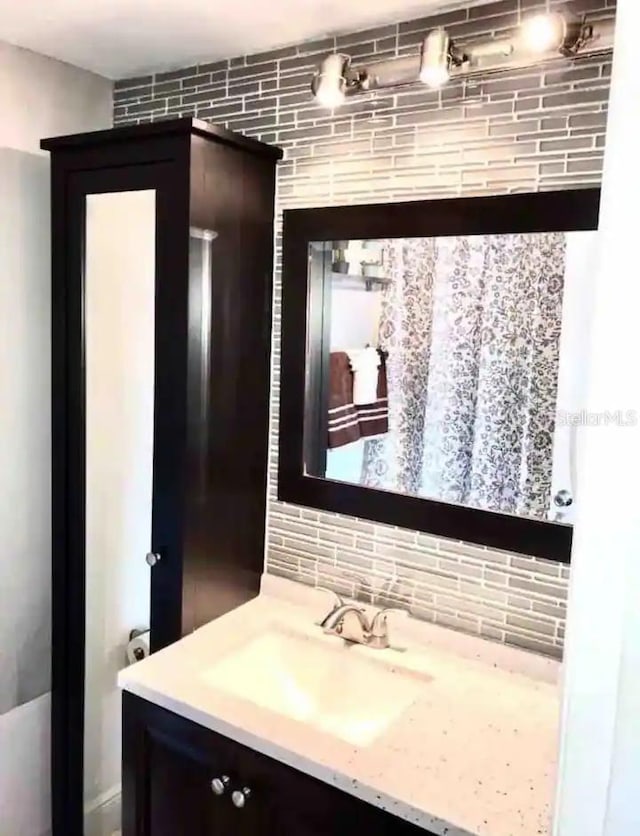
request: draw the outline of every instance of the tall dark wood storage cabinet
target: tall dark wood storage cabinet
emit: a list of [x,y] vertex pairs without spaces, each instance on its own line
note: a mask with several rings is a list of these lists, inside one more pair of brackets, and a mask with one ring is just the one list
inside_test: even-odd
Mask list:
[[[113,321],[134,323],[127,333],[130,341],[140,312],[140,335],[147,327],[152,411],[146,424],[153,443],[149,482],[149,547],[127,557],[146,580],[149,614],[151,651],[156,650],[257,594],[263,561],[267,470],[275,171],[282,151],[196,120],[182,119],[43,140],[40,146],[51,153],[52,221],[52,558],[53,562],[52,693],[52,791],[54,836],[83,833],[84,727],[89,672],[95,653],[88,645],[95,568],[87,569],[94,554],[87,538],[97,509],[114,501],[114,495],[91,497],[93,475],[88,478],[88,437],[99,452],[103,434],[122,420],[107,415],[126,415],[127,405],[106,400],[101,414],[91,402],[105,375],[91,376],[94,322],[113,340],[114,357],[120,349]],[[136,309],[135,296],[127,297],[126,270],[120,311],[107,315],[111,258],[123,276],[122,247],[136,255],[129,231],[141,223],[136,206],[152,205],[150,257],[154,273],[151,293],[152,319]],[[151,194],[149,201],[126,201],[128,216],[103,196]],[[129,449],[116,443],[110,454],[114,470],[126,471]],[[112,212],[113,234],[88,226]],[[141,338],[140,350],[118,368],[126,376],[128,364],[134,374],[144,346]],[[88,288],[89,276],[100,276],[100,296]],[[91,428],[88,416],[103,415],[106,427]],[[134,375],[125,401],[137,395]]]

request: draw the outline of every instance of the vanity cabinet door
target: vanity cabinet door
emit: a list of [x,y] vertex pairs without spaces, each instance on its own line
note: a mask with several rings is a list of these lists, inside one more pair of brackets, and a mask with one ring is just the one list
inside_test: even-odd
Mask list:
[[[231,777],[234,773],[233,751],[231,746],[219,746],[218,739],[195,724],[128,693],[123,692],[122,763],[122,836],[240,836],[241,811],[231,803]],[[211,783],[216,780],[222,782],[222,793],[217,795]]]
[[[123,696],[123,821],[122,836],[353,836],[358,832],[369,836],[433,836],[427,832],[323,782],[126,692]],[[211,780],[228,776],[229,781],[220,796],[212,791]]]
[[218,774],[216,768],[201,760],[201,753],[194,751],[182,751],[174,745],[174,741],[166,741],[156,736],[150,742],[151,751],[149,759],[148,784],[148,832],[154,836],[236,836],[235,824],[237,817],[228,797],[215,795],[211,788],[211,782]]

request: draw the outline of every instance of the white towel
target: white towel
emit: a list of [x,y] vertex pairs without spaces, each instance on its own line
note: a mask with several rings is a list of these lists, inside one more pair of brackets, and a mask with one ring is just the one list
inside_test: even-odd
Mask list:
[[375,402],[377,398],[378,370],[381,362],[377,349],[370,347],[358,350],[352,350],[347,352],[354,376],[353,389],[353,401],[355,405],[371,404]]

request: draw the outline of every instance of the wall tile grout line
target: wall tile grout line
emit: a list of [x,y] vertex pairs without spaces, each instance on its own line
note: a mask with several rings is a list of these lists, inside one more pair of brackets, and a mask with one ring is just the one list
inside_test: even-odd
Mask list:
[[284,148],[285,157],[278,171],[273,366],[267,571],[309,584],[328,584],[355,594],[354,582],[345,580],[343,569],[397,581],[393,599],[429,621],[557,657],[562,655],[570,569],[523,555],[513,555],[356,519],[281,503],[276,499],[281,292],[282,210],[290,208],[544,190],[600,185],[605,137],[611,55],[586,58],[572,65],[562,59],[538,68],[519,69],[467,83],[454,82],[439,93],[417,88],[393,93],[382,92],[350,102],[334,113],[321,110],[310,97],[310,77],[317,62],[335,48],[352,54],[355,61],[417,53],[421,36],[431,27],[447,24],[454,35],[471,39],[489,33],[509,34],[527,14],[568,4],[574,11],[611,19],[615,14],[614,0],[498,0],[492,3],[278,49],[115,82],[114,125],[132,124],[179,116],[203,118]]

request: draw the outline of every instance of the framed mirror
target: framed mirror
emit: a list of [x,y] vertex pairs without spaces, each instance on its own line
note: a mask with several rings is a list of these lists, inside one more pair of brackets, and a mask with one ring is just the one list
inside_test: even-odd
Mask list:
[[573,520],[580,494],[579,428],[584,411],[593,269],[596,256],[599,189],[287,211],[284,217],[279,499],[478,544],[569,563]]

